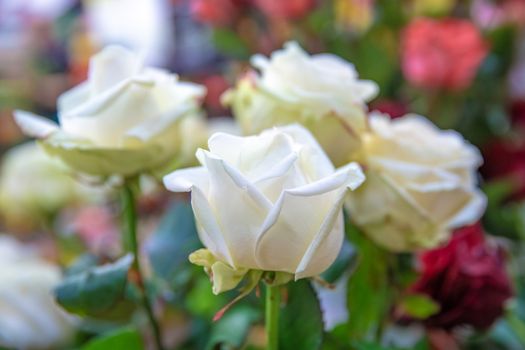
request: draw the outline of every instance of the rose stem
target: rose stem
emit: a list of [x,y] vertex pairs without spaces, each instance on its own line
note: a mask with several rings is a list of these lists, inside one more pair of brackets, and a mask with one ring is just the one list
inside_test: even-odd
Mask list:
[[278,286],[271,286],[267,284],[266,289],[266,311],[265,318],[266,324],[267,346],[267,350],[278,350],[278,324],[279,318],[280,296],[280,290]]
[[127,250],[131,251],[134,258],[132,268],[136,278],[136,283],[138,287],[142,304],[145,310],[151,326],[155,341],[158,350],[163,350],[160,329],[155,319],[150,301],[145,290],[144,279],[141,268],[138,251],[137,228],[137,221],[135,204],[135,200],[132,188],[129,183],[125,183],[122,192],[122,199],[125,228],[127,235]]

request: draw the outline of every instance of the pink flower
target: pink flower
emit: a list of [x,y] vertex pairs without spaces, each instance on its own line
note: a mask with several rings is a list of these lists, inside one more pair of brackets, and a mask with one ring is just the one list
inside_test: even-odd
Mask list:
[[315,0],[255,0],[255,6],[262,12],[267,16],[274,19],[297,19],[302,17],[306,15],[315,5]]
[[483,28],[492,29],[507,24],[523,25],[525,18],[525,1],[521,0],[502,0],[498,1],[484,0],[473,0],[471,7],[471,16],[478,25]]
[[107,207],[89,206],[81,209],[76,215],[72,224],[74,229],[87,246],[90,251],[98,255],[113,255],[120,249],[119,234],[119,230],[114,217]]
[[406,79],[416,86],[433,89],[461,90],[467,88],[471,83],[476,74],[478,68],[488,52],[488,47],[477,28],[469,20],[455,19],[451,18],[438,20],[421,18],[413,21],[404,29],[402,40],[402,69]]

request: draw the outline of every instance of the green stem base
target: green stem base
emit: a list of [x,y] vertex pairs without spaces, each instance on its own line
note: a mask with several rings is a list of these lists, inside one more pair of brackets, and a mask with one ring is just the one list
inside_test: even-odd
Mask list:
[[152,306],[147,294],[145,287],[144,279],[139,258],[139,253],[137,233],[137,221],[135,204],[135,200],[132,188],[129,184],[125,184],[122,193],[122,198],[124,221],[127,235],[125,238],[126,245],[126,250],[132,252],[134,260],[132,267],[135,277],[135,282],[140,293],[141,302],[146,312],[153,334],[157,350],[163,350],[162,338],[159,326],[155,319]]
[[280,289],[278,286],[274,286],[266,285],[266,308],[265,319],[266,325],[267,345],[266,350],[278,350],[278,322],[279,318],[280,298]]

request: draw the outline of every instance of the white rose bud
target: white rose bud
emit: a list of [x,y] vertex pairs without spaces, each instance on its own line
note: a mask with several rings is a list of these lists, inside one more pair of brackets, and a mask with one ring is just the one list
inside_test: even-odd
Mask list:
[[260,55],[255,55],[250,62],[260,71],[260,75],[250,74],[240,80],[236,88],[225,93],[222,100],[232,107],[235,116],[239,121],[244,133],[253,134],[276,125],[286,125],[292,123],[300,123],[311,131],[336,166],[350,162],[353,153],[360,147],[360,136],[367,128],[365,102],[376,96],[379,87],[372,81],[360,80],[353,65],[337,56],[330,54],[307,55],[296,42],[288,42],[283,49],[273,53],[270,59]]
[[56,349],[66,344],[72,339],[74,332],[74,323],[72,318],[63,311],[55,302],[51,291],[61,280],[60,268],[39,258],[24,249],[24,247],[9,237],[0,235],[0,296],[0,347],[4,347],[20,349]]
[[449,238],[452,229],[477,221],[485,211],[486,199],[476,185],[477,168],[481,165],[482,159],[478,150],[470,144],[457,132],[440,130],[422,116],[409,115],[393,120],[383,115],[373,114],[370,121],[372,131],[365,137],[362,158],[367,179],[363,186],[349,196],[347,207],[354,221],[371,239],[388,249],[395,251],[411,251],[435,247]]
[[256,136],[242,137],[221,133],[214,134],[208,141],[209,151],[199,149],[196,154],[202,166],[179,170],[165,177],[164,182],[168,189],[177,192],[191,191],[193,207],[200,239],[208,251],[198,251],[189,258],[194,262],[207,267],[213,277],[215,293],[234,288],[249,270],[284,272],[298,279],[318,275],[330,266],[337,256],[344,237],[342,206],[348,188],[355,189],[365,180],[359,165],[353,163],[336,170],[326,155],[311,134],[298,124],[285,127],[270,129]]
[[91,59],[88,80],[60,96],[58,102],[59,127],[47,119],[19,110],[15,114],[16,121],[25,133],[43,140],[42,144],[48,153],[56,155],[75,170],[88,174],[104,176],[116,174],[130,176],[164,166],[169,162],[185,156],[183,146],[188,141],[183,139],[194,135],[184,135],[181,126],[188,118],[199,118],[198,114],[199,100],[205,92],[204,87],[191,83],[179,82],[177,76],[157,68],[143,68],[141,59],[124,48],[110,45]]

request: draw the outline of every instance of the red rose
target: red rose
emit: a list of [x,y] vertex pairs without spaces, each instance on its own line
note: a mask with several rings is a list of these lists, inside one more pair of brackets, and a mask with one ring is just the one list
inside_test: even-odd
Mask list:
[[205,23],[215,26],[225,26],[230,25],[241,12],[243,8],[247,6],[247,0],[192,0],[190,4],[190,11],[193,17],[199,21]]
[[525,128],[525,100],[516,100],[511,104],[510,109],[510,113],[512,121],[513,124],[523,128]]
[[402,69],[406,79],[416,86],[435,89],[461,90],[469,86],[476,74],[478,68],[487,53],[487,45],[478,30],[470,21],[453,18],[437,20],[422,18],[413,21],[403,30],[402,45]]
[[276,19],[297,19],[302,17],[306,15],[315,5],[315,0],[255,0],[256,7],[268,17]]
[[370,107],[370,111],[377,111],[382,113],[387,114],[393,119],[401,117],[408,113],[408,109],[406,104],[400,101],[384,99],[385,100],[380,100],[374,103]]
[[510,281],[505,269],[503,252],[500,248],[487,242],[484,236],[482,228],[478,223],[456,231],[452,239],[446,246],[423,253],[420,257],[422,272],[419,279],[412,288],[414,292],[426,294],[440,304],[441,310],[437,313],[424,321],[430,327],[450,329],[458,325],[470,325],[478,329],[486,329],[491,326],[496,319],[502,315],[504,308],[504,302],[512,296]]
[[495,179],[493,180],[504,179],[510,181],[512,187],[512,193],[509,200],[517,200],[525,198],[525,144],[523,141],[497,140],[490,143],[482,149],[484,159],[484,163],[480,170],[484,178],[488,180]]

